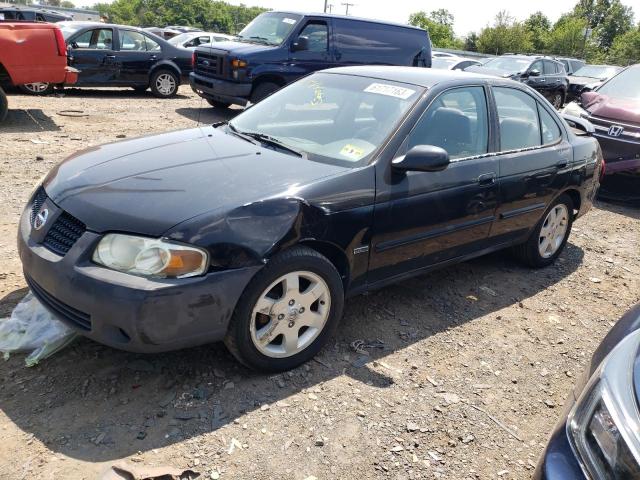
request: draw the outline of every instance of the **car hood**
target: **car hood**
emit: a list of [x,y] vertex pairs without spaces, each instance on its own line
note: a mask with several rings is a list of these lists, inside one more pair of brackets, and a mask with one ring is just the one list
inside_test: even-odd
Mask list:
[[640,125],[640,100],[627,98],[615,98],[600,94],[596,92],[587,92],[582,95],[582,106],[591,114],[595,116],[620,122]]
[[232,53],[235,55],[246,55],[268,51],[279,48],[277,46],[234,41],[223,41],[221,42],[216,42],[209,47],[203,47],[201,46],[196,49],[197,51],[212,52],[218,54],[227,54]]
[[466,72],[471,72],[499,77],[506,78],[517,75],[517,73],[513,72],[509,72],[505,70],[489,68],[482,66],[472,66],[465,69]]
[[45,180],[45,190],[54,203],[86,224],[88,229],[96,232],[119,231],[155,236],[160,236],[173,226],[195,216],[217,210],[229,210],[245,204],[280,195],[286,197],[288,191],[294,191],[319,179],[340,173],[347,168],[312,161],[258,146],[209,126],[146,137],[90,148],[72,155],[52,170]]

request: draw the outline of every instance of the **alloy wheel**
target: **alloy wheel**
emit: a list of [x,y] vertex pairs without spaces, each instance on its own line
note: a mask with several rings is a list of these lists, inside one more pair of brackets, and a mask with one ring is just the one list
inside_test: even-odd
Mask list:
[[32,83],[24,84],[25,89],[35,94],[40,94],[48,90],[49,86],[49,83],[35,82],[37,83]]
[[159,93],[165,96],[169,96],[173,94],[176,88],[176,82],[174,78],[171,74],[163,73],[158,75],[156,79],[156,88]]
[[281,276],[269,285],[259,297],[252,311],[250,326],[251,339],[259,352],[271,358],[284,358],[297,354],[312,344],[322,331],[328,319],[331,306],[331,295],[327,283],[317,274],[307,271],[294,271]]
[[541,257],[546,258],[552,257],[558,250],[561,246],[565,238],[568,229],[569,221],[569,213],[566,205],[561,203],[554,206],[547,215],[543,222],[539,237],[538,247]]
[[562,106],[562,95],[559,93],[554,94],[552,105],[557,109],[560,109]]

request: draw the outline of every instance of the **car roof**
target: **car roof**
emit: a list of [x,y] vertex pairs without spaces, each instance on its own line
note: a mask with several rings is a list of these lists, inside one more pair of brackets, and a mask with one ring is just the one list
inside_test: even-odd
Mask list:
[[390,81],[405,83],[428,88],[432,87],[437,84],[453,80],[461,80],[471,82],[475,80],[504,81],[494,76],[463,71],[440,70],[436,69],[412,67],[384,66],[350,66],[346,67],[338,67],[322,71],[328,73],[360,76]]
[[319,13],[283,10],[279,10],[275,11],[269,11],[263,13],[291,14],[309,17],[334,18],[346,20],[379,24],[395,26],[414,30],[425,31],[424,29],[415,26],[382,20],[359,17],[325,13]]

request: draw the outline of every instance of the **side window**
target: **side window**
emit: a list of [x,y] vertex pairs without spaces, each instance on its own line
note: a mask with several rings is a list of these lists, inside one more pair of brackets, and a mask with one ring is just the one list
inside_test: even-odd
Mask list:
[[544,74],[544,68],[543,63],[541,60],[537,60],[530,66],[529,71],[536,70],[537,70],[541,73],[539,74]]
[[553,62],[546,60],[543,62],[544,66],[544,74],[549,75],[555,74],[556,72],[555,66],[554,62]]
[[538,104],[538,109],[540,117],[540,122],[542,134],[542,141],[543,145],[553,144],[561,138],[561,131],[555,120],[553,118],[543,107]]
[[144,35],[145,43],[147,52],[148,51],[161,51],[161,48],[159,44],[148,36]]
[[41,22],[45,22],[47,21],[43,15],[37,12],[35,20]]
[[113,33],[111,29],[93,29],[95,30],[90,30],[83,33],[77,37],[71,42],[71,46],[76,49],[105,49],[107,50],[112,49],[113,45],[112,41]]
[[500,127],[500,133],[501,151],[506,151],[541,146],[541,138],[536,101],[529,95],[522,91],[505,87],[494,87],[493,90],[497,108]]
[[120,30],[120,51],[147,51],[146,45],[145,36],[138,32],[131,31],[127,30]]
[[448,152],[451,159],[473,156],[487,153],[488,139],[488,123],[487,104],[483,87],[461,87],[444,92],[432,103],[413,129],[409,136],[407,148],[409,149],[417,145],[435,145],[444,149]]
[[323,53],[328,50],[328,28],[326,22],[309,22],[300,33],[299,37],[307,37],[309,45],[309,51],[314,52]]

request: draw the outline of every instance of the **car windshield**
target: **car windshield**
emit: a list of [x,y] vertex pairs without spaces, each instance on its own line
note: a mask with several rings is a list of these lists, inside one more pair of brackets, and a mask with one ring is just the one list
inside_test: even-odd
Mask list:
[[280,45],[289,34],[290,32],[302,17],[300,15],[285,13],[264,13],[257,17],[251,22],[238,34],[238,38],[242,41],[246,41],[266,44],[271,45]]
[[484,67],[492,69],[501,70],[511,73],[524,72],[532,62],[528,59],[509,57],[499,57],[490,60],[484,64]]
[[198,33],[189,32],[187,33],[183,33],[179,35],[173,37],[167,40],[170,44],[175,46],[179,46],[188,41],[192,38],[198,36]]
[[289,149],[299,152],[301,156],[316,161],[348,166],[365,165],[389,136],[414,103],[420,98],[423,88],[414,85],[363,77],[337,74],[318,73],[290,85],[251,107],[231,121],[228,133],[249,134],[259,140],[259,135],[266,135]]
[[609,66],[601,66],[589,65],[583,67],[576,71],[573,75],[577,77],[587,77],[597,79],[605,79],[611,77],[621,70],[621,67]]
[[620,98],[631,99],[640,101],[640,67],[636,66],[627,69],[621,72],[600,87],[597,92],[615,98]]

